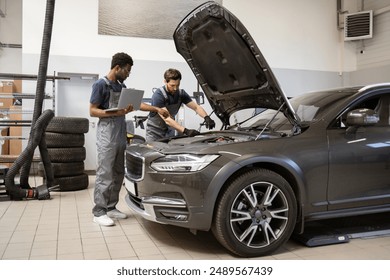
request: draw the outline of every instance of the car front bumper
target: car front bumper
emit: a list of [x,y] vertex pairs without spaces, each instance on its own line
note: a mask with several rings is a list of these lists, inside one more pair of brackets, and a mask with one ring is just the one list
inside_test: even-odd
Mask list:
[[125,184],[127,191],[126,202],[131,209],[138,215],[148,220],[164,224],[168,224],[188,228],[194,230],[209,230],[211,226],[215,203],[220,189],[223,183],[226,179],[225,174],[220,172],[223,167],[231,164],[236,165],[229,157],[221,156],[208,166],[200,171],[194,172],[158,172],[150,167],[152,161],[164,155],[146,146],[136,146],[126,152]]
[[125,199],[126,203],[132,210],[145,219],[155,222],[166,224],[169,220],[173,221],[182,222],[186,222],[188,219],[188,211],[187,205],[184,199],[171,198],[158,196],[143,196],[141,197],[137,196],[137,183],[134,183],[125,176],[125,185],[127,192]]

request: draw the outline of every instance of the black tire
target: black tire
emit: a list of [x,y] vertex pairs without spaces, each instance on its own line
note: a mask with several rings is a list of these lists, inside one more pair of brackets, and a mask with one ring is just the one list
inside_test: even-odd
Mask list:
[[89,121],[87,118],[67,117],[54,117],[50,122],[46,128],[46,132],[53,132],[67,134],[67,133],[74,134],[83,133],[87,133],[89,129]]
[[74,176],[64,177],[60,177],[54,178],[53,187],[49,190],[52,191],[75,191],[82,190],[88,188],[89,183],[89,179],[87,174],[83,173],[84,174]]
[[220,197],[216,207],[212,229],[213,234],[222,245],[234,254],[244,257],[251,257],[268,255],[281,247],[284,243],[288,241],[295,227],[297,216],[297,205],[295,196],[288,182],[280,175],[272,171],[264,169],[253,169],[235,178],[227,187]]
[[[71,162],[61,163],[62,162],[55,163],[51,163],[54,177],[62,177],[79,175],[83,173],[84,173],[85,169],[84,162],[80,161],[82,162]],[[38,165],[38,174],[43,177],[45,177],[44,169],[44,165],[41,161]]]
[[85,138],[84,134],[79,133],[77,134],[66,134],[62,133],[46,132],[45,136],[46,142],[48,148],[63,147],[83,147],[85,143]]
[[58,162],[62,163],[69,162],[77,162],[84,161],[86,158],[86,152],[85,147],[74,147],[70,148],[48,148],[48,152],[52,163]]

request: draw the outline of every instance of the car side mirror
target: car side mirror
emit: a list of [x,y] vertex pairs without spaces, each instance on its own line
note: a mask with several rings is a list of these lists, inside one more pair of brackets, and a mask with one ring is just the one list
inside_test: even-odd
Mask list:
[[346,125],[348,126],[349,130],[351,129],[355,131],[358,127],[363,126],[371,126],[377,124],[379,121],[379,117],[375,111],[371,109],[367,109],[363,108],[365,109],[357,109],[353,110],[347,114]]

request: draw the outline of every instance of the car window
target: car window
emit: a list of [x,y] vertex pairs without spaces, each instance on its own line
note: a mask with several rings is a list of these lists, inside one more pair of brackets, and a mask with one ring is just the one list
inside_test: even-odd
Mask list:
[[248,109],[244,109],[232,114],[230,117],[229,122],[232,126],[233,125],[244,122],[246,120],[247,120],[253,116],[257,115],[258,114],[256,109],[254,108],[250,108]]
[[308,105],[300,104],[297,109],[296,112],[296,113],[299,117],[301,121],[308,122],[312,121],[315,117],[319,109],[319,107],[314,105]]
[[[295,112],[303,122],[311,122],[316,120],[322,112],[326,112],[329,107],[334,106],[336,102],[343,102],[344,99],[349,97],[353,91],[344,91],[335,90],[331,91],[328,91],[312,93],[308,93],[289,99],[291,105]],[[254,116],[245,121],[241,122],[241,124],[237,117],[237,121],[231,118],[231,124],[239,123],[242,128],[255,128],[259,129],[263,127],[271,121],[270,127],[274,130],[282,129],[283,130],[288,129],[289,122],[282,112],[277,112],[277,110],[269,109],[255,109],[253,108],[248,111]],[[241,114],[240,110],[239,114]]]
[[375,111],[377,114],[379,118],[379,122],[376,124],[379,126],[389,126],[390,124],[390,94],[385,94],[387,95],[382,96],[379,101],[375,109]]
[[311,93],[305,94],[291,99],[291,104],[295,111],[303,122],[311,122],[322,117],[319,117],[322,113],[327,111],[338,102],[342,102],[351,95],[349,92],[335,91],[323,91],[325,92]]

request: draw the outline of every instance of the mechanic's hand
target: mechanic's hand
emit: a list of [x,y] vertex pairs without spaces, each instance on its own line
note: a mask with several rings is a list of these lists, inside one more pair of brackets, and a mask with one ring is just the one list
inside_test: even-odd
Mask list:
[[164,108],[158,108],[157,110],[158,114],[164,118],[166,118],[170,116],[170,114],[168,110]]
[[132,104],[130,104],[125,108],[126,114],[133,111],[134,109]]
[[130,104],[125,108],[120,110],[118,110],[118,114],[121,115],[126,115],[128,113],[133,111],[133,106],[134,105]]
[[216,126],[215,125],[214,119],[213,121],[209,116],[205,116],[204,118],[205,122],[205,125],[207,129],[212,129]]
[[187,135],[188,136],[192,137],[200,134],[199,130],[198,132],[197,130],[184,128],[184,129],[183,133]]

